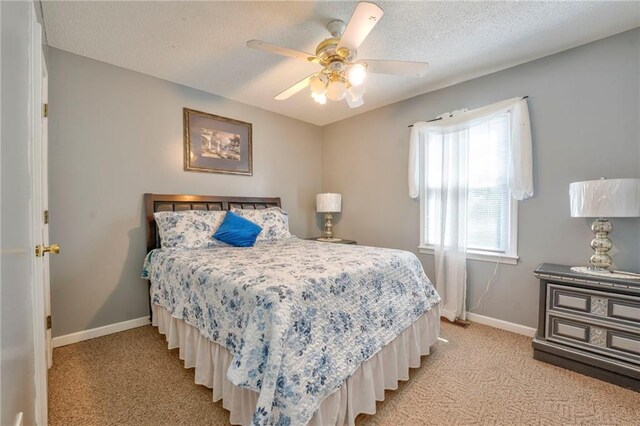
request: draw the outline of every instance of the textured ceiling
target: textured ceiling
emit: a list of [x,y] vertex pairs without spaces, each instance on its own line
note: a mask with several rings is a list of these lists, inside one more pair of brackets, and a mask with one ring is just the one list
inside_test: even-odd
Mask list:
[[356,2],[57,2],[43,1],[43,13],[48,44],[53,47],[209,92],[318,125],[323,125],[407,98],[567,49],[582,44],[640,26],[640,2],[377,2],[386,13],[358,51],[358,58],[428,61],[432,67],[425,77],[417,78],[383,75],[369,75],[366,82],[365,106],[352,110],[343,102],[314,103],[306,89],[286,101],[275,101],[273,96],[318,69],[315,65],[247,48],[244,43],[251,39],[258,39],[313,53],[317,44],[329,35],[324,25],[333,18],[348,21]]

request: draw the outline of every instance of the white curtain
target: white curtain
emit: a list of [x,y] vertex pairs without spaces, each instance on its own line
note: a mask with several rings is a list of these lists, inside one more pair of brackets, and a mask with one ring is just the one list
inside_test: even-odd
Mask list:
[[[462,110],[443,114],[438,121],[414,123],[411,133],[408,177],[410,197],[415,198],[420,195],[420,176],[424,176],[424,182],[434,194],[433,200],[436,219],[435,251],[436,279],[436,288],[443,300],[442,315],[449,320],[466,319],[466,287],[467,213],[467,165],[469,129],[490,120],[500,114],[509,113],[511,128],[509,154],[509,171],[508,182],[511,195],[514,199],[521,200],[533,196],[531,136],[528,109],[526,99],[514,98],[471,111]],[[439,156],[441,160],[434,163],[442,166],[430,170],[420,171],[420,157],[422,151],[427,156]]]
[[430,185],[437,187],[434,192],[435,212],[437,223],[434,248],[436,272],[436,288],[443,300],[441,315],[452,321],[459,319],[466,320],[466,260],[467,238],[467,179],[468,129],[455,129],[433,128],[427,132],[426,144],[432,145],[426,151],[426,156],[435,155],[439,159],[436,163],[441,166],[429,171]]
[[413,125],[410,138],[409,161],[408,174],[409,196],[416,199],[419,195],[420,169],[419,154],[420,144],[426,130],[431,128],[444,127],[455,128],[455,125],[470,126],[480,121],[490,120],[494,116],[509,112],[511,121],[510,156],[510,168],[509,185],[512,197],[517,200],[523,200],[533,196],[532,143],[529,114],[527,100],[519,97],[498,102],[481,108],[468,111],[462,110],[441,115],[441,120],[430,122],[418,122]]

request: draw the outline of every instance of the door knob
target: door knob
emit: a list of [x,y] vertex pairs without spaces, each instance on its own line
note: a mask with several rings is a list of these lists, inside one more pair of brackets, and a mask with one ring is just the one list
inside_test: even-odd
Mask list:
[[36,257],[42,257],[45,253],[49,252],[53,254],[59,254],[60,250],[60,248],[58,244],[52,244],[49,246],[44,246],[40,244],[36,246],[35,251]]

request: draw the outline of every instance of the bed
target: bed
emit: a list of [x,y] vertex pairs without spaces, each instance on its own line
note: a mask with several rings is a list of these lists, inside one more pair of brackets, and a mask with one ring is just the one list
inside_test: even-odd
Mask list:
[[186,368],[195,368],[195,382],[212,388],[214,401],[222,400],[223,407],[230,411],[231,424],[324,425],[353,424],[358,413],[375,414],[376,401],[384,400],[384,389],[395,389],[399,380],[408,380],[408,369],[420,366],[420,356],[428,354],[439,333],[439,296],[425,275],[417,258],[406,251],[324,243],[289,237],[264,241],[247,248],[224,246],[192,250],[160,249],[160,239],[154,217],[155,212],[192,210],[213,211],[271,209],[280,207],[280,198],[256,198],[145,194],[148,251],[142,275],[148,279],[152,322],[166,338],[170,349],[178,347]]

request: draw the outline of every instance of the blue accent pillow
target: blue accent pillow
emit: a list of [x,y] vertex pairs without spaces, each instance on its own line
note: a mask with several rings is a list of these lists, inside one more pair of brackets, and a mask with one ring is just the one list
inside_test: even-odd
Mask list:
[[253,246],[259,233],[263,230],[261,227],[253,222],[233,213],[234,212],[228,211],[224,219],[216,232],[213,236],[215,239],[236,247],[249,247]]

